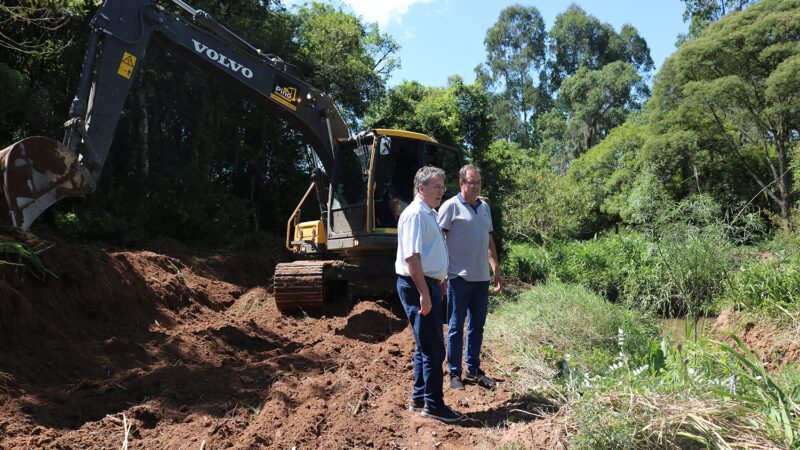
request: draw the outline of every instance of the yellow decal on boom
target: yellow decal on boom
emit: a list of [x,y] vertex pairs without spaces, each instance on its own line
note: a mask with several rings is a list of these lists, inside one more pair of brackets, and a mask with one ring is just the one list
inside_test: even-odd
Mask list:
[[298,100],[298,88],[292,85],[286,81],[279,78],[277,78],[273,87],[270,97],[278,102],[294,111],[297,107]]
[[118,75],[122,76],[130,80],[133,70],[137,60],[135,56],[125,51],[118,69]]

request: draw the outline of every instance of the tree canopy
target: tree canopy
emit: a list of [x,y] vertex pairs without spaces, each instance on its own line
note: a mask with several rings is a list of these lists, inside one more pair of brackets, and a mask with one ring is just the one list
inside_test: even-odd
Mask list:
[[[336,7],[313,2],[289,11],[276,2],[200,0],[193,2],[252,43],[296,66],[311,83],[332,96],[354,130],[375,127],[397,128],[429,134],[440,142],[463,148],[468,159],[484,167],[485,190],[497,222],[498,234],[536,242],[591,235],[615,226],[642,226],[659,214],[660,208],[699,193],[713,197],[729,217],[749,207],[786,228],[795,224],[800,124],[800,0],[684,0],[688,31],[673,54],[654,75],[648,44],[631,24],[615,28],[571,4],[548,30],[536,7],[515,5],[504,8],[484,38],[486,61],[478,67],[474,84],[452,75],[445,87],[431,87],[409,80],[387,89],[388,76],[399,67],[397,42],[377,27]],[[141,242],[158,234],[201,245],[244,245],[262,232],[282,235],[285,220],[306,187],[311,162],[301,135],[253,101],[153,44],[131,93],[97,192],[90,202],[62,201],[43,216],[41,223],[80,237],[98,237],[118,243]],[[28,135],[60,136],[81,68],[90,19],[97,6],[90,2],[28,2],[17,1],[0,6],[0,86],[0,137],[7,144]]]

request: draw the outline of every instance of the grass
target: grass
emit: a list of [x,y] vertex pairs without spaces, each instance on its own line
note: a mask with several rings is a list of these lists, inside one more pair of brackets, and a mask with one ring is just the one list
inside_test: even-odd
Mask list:
[[269,297],[266,289],[260,287],[250,290],[239,298],[231,309],[235,316],[245,318],[249,317],[256,312],[267,307],[269,303]]
[[38,243],[32,247],[16,242],[7,242],[0,242],[0,266],[10,266],[13,272],[20,276],[18,269],[25,268],[31,275],[40,280],[44,280],[48,275],[58,279],[56,274],[49,270],[39,258],[39,254],[51,247],[43,243]]
[[487,340],[494,352],[503,353],[512,387],[520,393],[542,392],[561,406],[555,417],[569,432],[569,448],[800,448],[800,367],[790,366],[776,375],[767,371],[755,355],[734,335],[730,343],[716,342],[701,334],[695,339],[678,344],[666,338],[660,340],[657,325],[648,315],[609,302],[583,286],[554,282],[537,286],[513,299],[496,304],[487,322]]
[[615,233],[585,241],[556,242],[544,247],[518,243],[509,245],[508,255],[504,261],[505,273],[526,283],[543,283],[555,281],[580,284],[613,302],[622,303],[630,307],[672,317],[687,315],[696,318],[713,310],[714,300],[724,288],[722,281],[731,268],[733,259],[731,243],[717,226],[693,227],[678,224],[660,231],[658,235],[630,231]]
[[766,433],[753,422],[754,414],[733,401],[681,395],[676,393],[662,394],[621,390],[592,397],[592,401],[578,402],[570,406],[574,433],[570,440],[571,448],[581,449],[614,448],[634,448],[645,449],[668,448],[774,448],[774,444]]
[[491,320],[487,320],[486,339],[499,351],[511,356],[512,365],[528,372],[521,384],[530,386],[547,382],[563,369],[564,361],[578,361],[582,370],[588,371],[598,367],[606,367],[615,360],[618,349],[617,337],[620,329],[628,336],[627,345],[631,353],[641,353],[658,333],[655,321],[641,314],[611,303],[582,286],[556,282],[534,287],[516,299],[495,307]]
[[739,310],[748,311],[756,315],[775,320],[779,324],[785,325],[797,322],[797,318],[800,313],[800,262],[793,258],[789,260],[771,257],[760,260],[753,260],[744,262],[737,271],[728,277],[724,291],[718,301],[720,308],[729,307]]

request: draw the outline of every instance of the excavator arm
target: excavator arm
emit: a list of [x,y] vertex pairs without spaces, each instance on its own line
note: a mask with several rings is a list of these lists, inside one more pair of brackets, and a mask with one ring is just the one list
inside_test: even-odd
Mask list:
[[191,19],[183,16],[175,17],[163,13],[162,8],[148,0],[105,0],[91,22],[91,34],[76,95],[71,105],[62,143],[46,137],[30,137],[0,151],[0,164],[6,204],[11,225],[27,229],[43,211],[62,198],[83,195],[93,192],[111,147],[114,132],[129,92],[152,40],[195,63],[199,67],[234,82],[301,133],[316,154],[326,172],[331,173],[337,140],[349,138],[349,130],[330,97],[305,82],[295,68],[274,56],[265,54],[219,23],[202,10],[196,10],[180,0],[172,0],[190,15]]

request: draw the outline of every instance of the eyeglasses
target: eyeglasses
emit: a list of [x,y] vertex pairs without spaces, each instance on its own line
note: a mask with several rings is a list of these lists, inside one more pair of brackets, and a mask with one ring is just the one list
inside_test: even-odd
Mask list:
[[446,189],[444,185],[431,185],[431,186],[434,190],[438,190],[445,191]]
[[473,187],[476,186],[481,186],[482,182],[483,181],[477,180],[479,181],[460,181],[463,183]]

